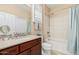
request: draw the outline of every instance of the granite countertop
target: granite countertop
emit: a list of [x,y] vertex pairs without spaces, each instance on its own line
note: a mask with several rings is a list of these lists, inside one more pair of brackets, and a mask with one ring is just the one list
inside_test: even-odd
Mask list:
[[16,45],[23,43],[28,41],[33,40],[37,38],[40,38],[40,36],[32,35],[28,35],[20,38],[15,39],[3,40],[0,41],[0,50],[10,47]]

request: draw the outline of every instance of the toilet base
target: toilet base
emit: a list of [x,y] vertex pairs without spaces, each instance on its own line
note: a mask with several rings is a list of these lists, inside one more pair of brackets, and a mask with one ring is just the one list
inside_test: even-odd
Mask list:
[[45,55],[51,55],[52,45],[51,43],[47,42],[43,42],[42,47],[42,51],[43,49],[42,53]]
[[51,55],[51,51],[44,51],[43,49],[42,54],[43,55]]

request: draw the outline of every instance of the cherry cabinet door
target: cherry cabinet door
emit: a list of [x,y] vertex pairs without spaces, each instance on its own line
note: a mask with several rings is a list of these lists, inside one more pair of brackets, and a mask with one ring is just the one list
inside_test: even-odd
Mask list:
[[15,55],[19,53],[18,48],[18,46],[15,46],[13,47],[0,51],[0,55]]
[[19,54],[20,55],[30,55],[31,53],[30,49],[28,50],[27,50]]
[[41,55],[41,44],[39,44],[37,45],[32,47],[31,50],[31,55]]

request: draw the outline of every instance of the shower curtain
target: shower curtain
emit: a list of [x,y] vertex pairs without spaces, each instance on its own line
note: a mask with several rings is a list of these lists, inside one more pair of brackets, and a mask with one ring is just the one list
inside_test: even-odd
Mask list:
[[70,30],[68,44],[68,51],[74,54],[77,54],[78,56],[79,52],[79,5],[76,6],[71,8],[70,8],[69,12],[70,10],[70,20],[69,18],[70,22],[69,21],[70,24]]

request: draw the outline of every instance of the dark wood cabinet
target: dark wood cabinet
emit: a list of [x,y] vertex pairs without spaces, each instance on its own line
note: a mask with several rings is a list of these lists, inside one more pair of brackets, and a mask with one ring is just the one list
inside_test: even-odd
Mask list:
[[8,48],[1,51],[0,52],[1,55],[15,55],[19,53],[18,48],[18,46],[13,46],[15,47]]
[[31,55],[31,53],[30,49],[28,50],[27,50],[19,54],[20,55]]
[[41,55],[41,45],[39,44],[31,48],[31,55]]
[[15,46],[10,47],[2,50],[0,50],[0,55],[41,55],[41,38],[39,38],[26,42],[22,43]]

